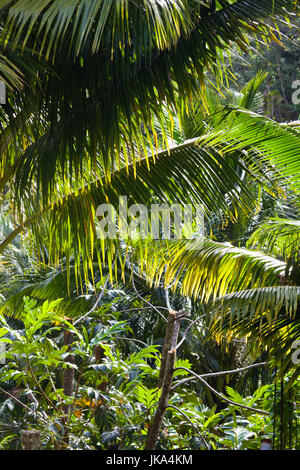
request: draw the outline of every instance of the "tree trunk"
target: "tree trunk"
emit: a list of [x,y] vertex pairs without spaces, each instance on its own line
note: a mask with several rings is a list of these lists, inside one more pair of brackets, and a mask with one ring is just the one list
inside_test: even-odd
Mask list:
[[[74,370],[72,367],[68,367],[64,369],[63,382],[63,387],[64,395],[71,397],[73,393],[74,381]],[[66,427],[68,419],[68,415],[70,410],[70,405],[68,404],[63,407],[63,410],[65,415],[63,419],[64,431],[63,443],[64,447],[67,447],[69,443],[69,438],[68,431]],[[74,341],[74,337],[73,333],[66,329],[65,328],[64,335],[64,346],[68,346],[68,350],[70,350]],[[74,364],[74,356],[71,354],[66,357],[66,362]],[[68,321],[71,322],[70,318]]]
[[164,346],[162,354],[161,368],[160,370],[159,383],[162,389],[158,405],[148,432],[148,437],[146,445],[146,450],[154,450],[156,446],[162,425],[164,416],[168,405],[172,384],[176,358],[176,348],[180,326],[180,322],[177,318],[177,313],[179,312],[170,311],[168,319],[168,323],[166,331]]
[[[64,394],[67,396],[72,396],[73,391],[74,379],[74,369],[70,367],[68,367],[64,370],[63,381],[63,386]],[[74,336],[73,333],[68,330],[64,330],[64,346],[68,346],[68,350],[70,349],[72,345],[74,340]],[[71,353],[70,355],[66,357],[66,362],[68,362],[72,364],[74,364],[74,357]],[[64,408],[65,413],[68,414],[69,410],[69,405],[66,405]]]
[[168,352],[171,350],[174,330],[176,319],[176,312],[174,311],[170,311],[169,313],[164,342],[162,353],[160,372],[157,386],[160,388],[162,387],[165,374],[168,356]]

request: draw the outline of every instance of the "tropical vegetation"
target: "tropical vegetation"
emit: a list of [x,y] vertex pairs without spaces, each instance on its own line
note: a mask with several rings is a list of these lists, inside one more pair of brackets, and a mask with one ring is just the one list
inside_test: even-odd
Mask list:
[[[6,88],[6,103],[0,106],[0,349],[0,449],[137,450],[242,450],[263,448],[266,443],[276,449],[299,449],[300,353],[300,178],[299,103],[294,98],[299,75],[298,46],[299,7],[295,0],[94,0],[0,0],[0,77]],[[141,223],[141,210],[154,206],[201,208],[203,224],[178,234],[176,220],[169,213],[169,237],[165,232],[163,213],[155,224],[150,215],[146,236]],[[130,222],[118,215],[113,236],[98,229],[104,225],[97,209],[105,204],[118,207],[122,197],[134,211],[132,229],[123,234],[122,225]]]

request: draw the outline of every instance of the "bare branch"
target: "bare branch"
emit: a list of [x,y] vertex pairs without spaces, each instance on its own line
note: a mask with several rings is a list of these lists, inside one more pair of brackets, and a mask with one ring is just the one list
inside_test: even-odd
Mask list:
[[187,337],[187,335],[189,331],[194,325],[195,324],[201,320],[204,316],[203,314],[202,316],[191,322],[190,324],[185,331],[181,340],[176,346],[176,350],[183,344]]
[[[267,365],[267,362],[260,362],[262,363],[251,364],[253,365],[245,366],[245,367],[233,370],[223,371],[205,374],[202,374],[198,377],[205,378],[209,378],[238,373],[255,368]],[[185,383],[196,380],[198,379],[195,377],[189,377],[179,382],[172,387],[172,391]],[[176,370],[182,369],[181,368],[181,367],[176,368]]]
[[189,369],[182,367],[178,367],[177,370],[181,369],[186,371],[193,375],[196,378],[204,385],[213,393],[220,398],[230,404],[246,409],[253,411],[257,413],[269,416],[269,413],[263,410],[258,409],[241,404],[235,402],[229,399],[222,394],[220,393],[216,390],[210,385],[199,375]]
[[167,322],[167,320],[164,316],[158,309],[157,307],[153,305],[147,300],[142,297],[139,293],[135,285],[134,278],[134,272],[132,272],[132,285],[134,290],[136,294],[141,300],[147,304],[153,309],[162,317],[165,322]]
[[108,274],[103,287],[100,294],[97,299],[94,305],[91,310],[74,322],[74,326],[81,322],[86,318],[92,313],[94,312],[102,298],[105,292],[109,280],[110,274]]

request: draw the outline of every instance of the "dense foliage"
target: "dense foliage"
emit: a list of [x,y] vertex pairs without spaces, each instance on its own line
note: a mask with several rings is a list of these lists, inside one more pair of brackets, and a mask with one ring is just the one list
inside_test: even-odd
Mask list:
[[[295,0],[115,0],[42,0],[1,0],[0,5],[0,76],[6,86],[7,102],[0,109],[0,359],[0,449],[25,449],[29,430],[38,438],[34,448],[52,449],[134,450],[155,449],[236,450],[259,449],[265,440],[277,449],[299,449],[300,249],[300,160],[298,83],[299,75],[299,7]],[[202,221],[201,232],[193,220],[178,239],[176,220],[170,216],[168,237],[163,216],[156,221],[147,214],[149,232],[145,235],[140,221],[143,208],[154,205],[201,207]],[[123,220],[119,213],[112,236],[99,230],[103,221],[97,210],[105,203],[117,207],[121,196],[134,210],[129,232],[122,234]]]

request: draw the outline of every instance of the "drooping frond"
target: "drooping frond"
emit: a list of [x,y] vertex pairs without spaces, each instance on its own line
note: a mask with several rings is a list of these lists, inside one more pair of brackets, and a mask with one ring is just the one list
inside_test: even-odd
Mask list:
[[[299,150],[300,142],[298,133],[293,131],[290,127],[259,115],[248,110],[227,106],[220,114],[220,118],[219,125],[215,123],[215,131],[220,130],[210,138],[209,132],[198,141],[205,141],[206,145],[217,146],[223,139],[223,132],[227,134],[228,149],[231,151],[234,149],[242,151],[246,150],[245,157],[246,161],[253,159],[253,163],[258,166],[263,163],[269,165],[277,170],[281,176],[288,179],[290,187],[297,191],[300,187],[299,180],[300,171]],[[255,141],[255,145],[251,144]]]
[[248,244],[250,246],[255,246],[268,252],[273,253],[281,257],[287,261],[292,256],[296,258],[299,262],[300,230],[300,220],[272,218],[259,227],[250,238]]
[[[4,83],[6,87],[13,89],[21,89],[23,84],[21,73],[17,66],[7,58],[4,54],[0,54],[0,80]],[[4,104],[4,98],[1,103]]]
[[[47,208],[36,207],[36,181],[34,172],[38,169],[28,161],[28,165],[18,171],[24,171],[19,196],[21,212],[27,213],[27,221],[23,216],[16,230],[1,243],[0,250],[4,249],[18,233],[30,226],[38,239],[42,238],[43,216],[51,235],[49,240],[52,261],[56,263],[65,256],[69,259],[75,254],[77,264],[83,263],[86,277],[94,256],[93,245],[97,238],[95,212],[100,204],[111,203],[117,211],[120,196],[128,196],[128,204],[138,203],[148,205],[153,202],[173,204],[201,204],[206,214],[219,211],[234,216],[236,209],[241,208],[247,213],[254,209],[254,200],[239,172],[240,167],[258,183],[263,182],[266,170],[271,183],[272,165],[268,165],[268,158],[272,164],[274,157],[284,150],[293,159],[300,147],[298,137],[282,126],[253,113],[234,108],[231,116],[226,108],[220,115],[220,122],[200,138],[191,140],[156,155],[155,161],[145,158],[138,164],[125,166],[112,174],[109,182],[95,174],[88,172],[85,180],[69,182],[58,180],[51,195],[52,202]],[[102,241],[97,250],[103,264],[107,259],[107,245]],[[24,204],[24,192],[28,192],[30,203]],[[113,253],[114,239],[108,243]]]
[[72,0],[66,3],[61,0],[31,1],[8,1],[3,3],[9,7],[7,23],[9,34],[13,32],[15,43],[22,43],[23,47],[27,44],[30,35],[35,34],[35,47],[38,53],[47,57],[62,45],[64,41],[68,40],[68,46],[75,55],[79,54],[86,45],[95,53],[106,43],[108,48],[108,53],[114,56],[115,52],[113,49],[120,50],[129,44],[135,49],[135,39],[134,30],[143,33],[142,48],[147,54],[154,46],[157,50],[172,46],[180,35],[186,33],[192,25],[191,12],[184,0],[174,0],[156,1],[150,0],[126,1],[97,0],[92,2],[88,0]]
[[277,317],[279,312],[283,310],[285,315],[291,318],[295,318],[300,300],[300,287],[286,286],[278,286],[264,287],[253,289],[243,290],[225,295],[216,301],[214,306],[213,315],[215,321],[224,318],[224,324],[229,322],[230,328],[233,323],[242,325],[243,321],[255,321],[259,319],[261,323],[264,316],[270,325]]
[[[293,10],[296,3],[288,0],[258,0],[224,1],[217,4],[217,11],[206,9],[197,1],[188,2],[184,0],[168,1],[148,0],[111,2],[100,0],[93,2],[74,0],[67,2],[59,1],[5,1],[0,13],[7,25],[3,36],[18,47],[25,46],[38,53],[32,57],[40,57],[39,69],[36,65],[36,75],[41,82],[39,92],[35,92],[36,82],[25,77],[31,99],[27,105],[33,113],[22,128],[31,127],[31,145],[26,145],[26,154],[17,165],[24,166],[24,180],[32,171],[31,165],[37,168],[38,178],[46,200],[57,172],[63,172],[65,176],[77,176],[82,170],[82,159],[87,156],[94,165],[98,159],[108,179],[122,161],[122,152],[127,152],[135,165],[151,138],[156,152],[157,137],[152,120],[157,119],[163,129],[163,109],[166,105],[171,109],[175,109],[178,93],[188,102],[193,93],[200,95],[207,69],[213,71],[215,77],[222,75],[222,57],[234,43],[245,49],[249,48],[247,33],[263,35],[268,41],[275,33],[263,23],[263,19]],[[51,53],[52,61],[45,61],[42,51]],[[73,59],[67,60],[70,47],[73,51]],[[133,152],[135,144],[141,151]],[[13,162],[11,152],[6,158]]]
[[263,346],[267,348],[271,364],[277,368],[278,377],[284,377],[287,372],[292,371],[292,375],[289,381],[289,386],[296,380],[300,373],[300,368],[293,356],[300,333],[300,324],[299,320],[300,310],[300,287],[284,286],[274,286],[235,292],[218,299],[211,314],[212,322],[211,332],[215,336],[225,335],[226,331],[230,338],[234,336],[247,337],[253,344],[254,348]]
[[284,272],[286,266],[284,262],[260,252],[235,247],[228,243],[219,243],[206,239],[198,240],[181,240],[152,243],[145,251],[143,268],[150,282],[158,284],[163,277],[165,285],[170,285],[174,289],[179,286],[182,295],[192,296],[206,302],[212,300],[229,292],[257,286],[278,284],[278,276]]

